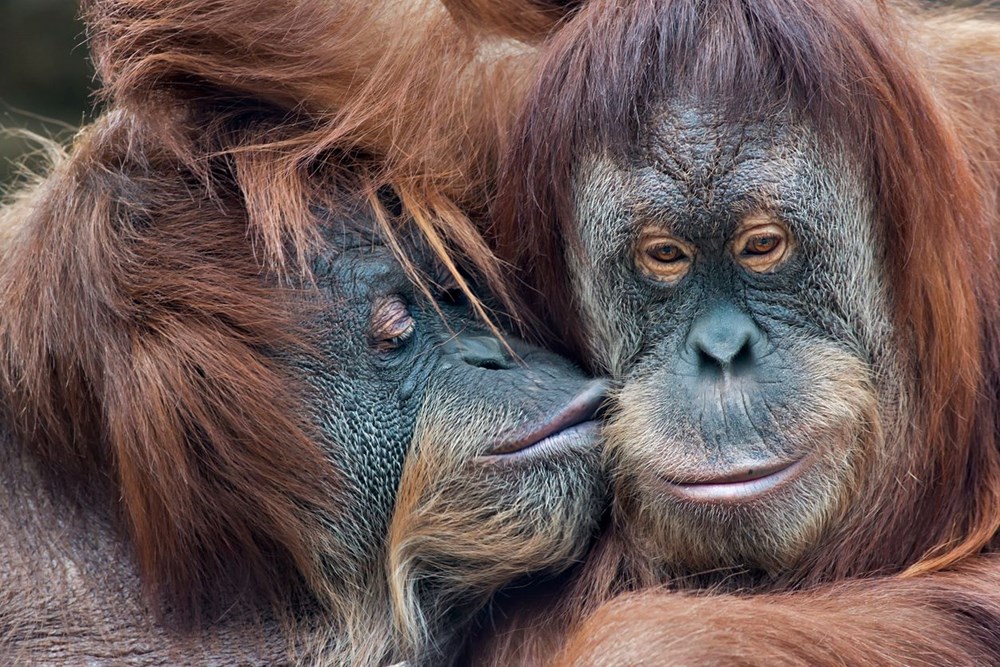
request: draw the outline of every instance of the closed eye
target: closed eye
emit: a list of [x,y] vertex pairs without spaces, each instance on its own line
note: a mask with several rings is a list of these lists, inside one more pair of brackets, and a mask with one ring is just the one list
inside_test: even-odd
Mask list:
[[370,325],[370,332],[372,343],[377,350],[390,351],[402,348],[413,336],[416,327],[416,323],[410,312],[408,305],[401,297],[395,295],[378,299],[373,306]]

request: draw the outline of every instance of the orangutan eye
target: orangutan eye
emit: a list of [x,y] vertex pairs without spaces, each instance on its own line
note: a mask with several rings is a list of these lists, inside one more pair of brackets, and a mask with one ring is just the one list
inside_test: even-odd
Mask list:
[[758,236],[749,239],[743,251],[744,255],[748,254],[753,255],[763,255],[771,252],[780,246],[782,239],[777,235],[770,234],[766,235]]
[[736,261],[746,268],[758,273],[773,272],[790,254],[790,236],[782,225],[765,218],[751,220],[746,223],[733,242],[733,253]]
[[684,259],[686,256],[679,246],[671,243],[659,243],[646,249],[647,255],[655,261],[665,263],[672,263]]
[[670,283],[676,282],[686,274],[690,267],[694,252],[694,248],[675,238],[661,234],[642,237],[637,247],[636,263],[640,270],[648,276],[658,281]]
[[377,301],[374,306],[372,312],[370,329],[374,346],[379,350],[388,351],[400,348],[410,340],[415,330],[415,322],[405,302],[397,296],[383,298]]

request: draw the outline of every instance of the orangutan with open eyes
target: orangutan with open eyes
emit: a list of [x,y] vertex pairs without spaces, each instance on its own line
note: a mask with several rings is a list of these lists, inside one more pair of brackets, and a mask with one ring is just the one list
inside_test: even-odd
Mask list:
[[547,40],[513,136],[493,215],[499,254],[523,270],[523,298],[547,327],[550,345],[575,352],[616,382],[605,451],[614,493],[611,523],[575,577],[546,602],[513,593],[508,617],[495,613],[485,631],[501,648],[490,657],[498,664],[547,660],[594,607],[620,594],[660,586],[682,590],[616,598],[576,632],[564,660],[577,664],[990,664],[1000,661],[1000,566],[993,555],[1000,541],[1000,217],[1000,26],[995,15],[852,0],[592,0],[579,6]]

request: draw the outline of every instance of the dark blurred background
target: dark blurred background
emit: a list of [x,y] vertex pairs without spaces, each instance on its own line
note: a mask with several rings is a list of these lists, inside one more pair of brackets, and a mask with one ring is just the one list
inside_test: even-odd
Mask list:
[[77,19],[78,7],[77,0],[0,0],[0,191],[11,183],[14,176],[13,164],[38,146],[6,130],[22,128],[49,138],[66,139],[89,117],[90,94],[95,85],[86,47],[83,26]]

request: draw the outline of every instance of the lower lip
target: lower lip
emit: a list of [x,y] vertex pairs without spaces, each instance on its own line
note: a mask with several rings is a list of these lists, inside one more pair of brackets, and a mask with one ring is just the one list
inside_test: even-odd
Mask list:
[[672,494],[690,502],[709,503],[738,503],[751,502],[777,490],[797,477],[806,468],[805,459],[800,459],[765,476],[738,482],[727,482],[683,483],[668,481],[667,486]]
[[533,444],[513,452],[500,454],[488,454],[477,457],[478,461],[486,463],[500,463],[525,461],[593,449],[599,436],[599,421],[593,420],[574,425],[544,438]]

